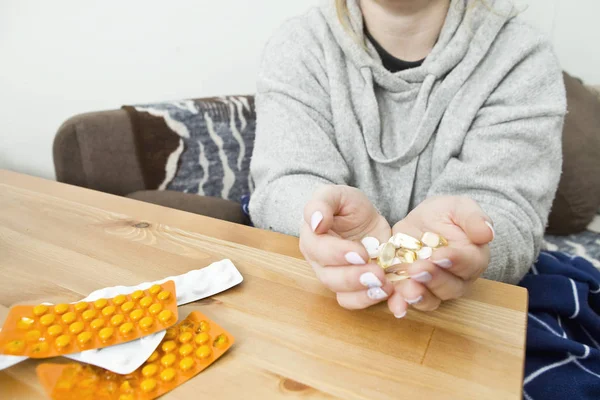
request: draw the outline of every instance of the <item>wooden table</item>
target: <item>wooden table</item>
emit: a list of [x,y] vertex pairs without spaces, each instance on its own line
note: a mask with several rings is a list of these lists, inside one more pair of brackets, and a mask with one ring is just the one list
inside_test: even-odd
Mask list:
[[[73,302],[99,288],[116,285],[131,285],[187,272],[224,258],[230,258],[246,279],[242,285],[214,297],[182,307],[182,316],[196,309],[213,318],[236,337],[236,345],[209,369],[164,397],[169,399],[210,398],[262,398],[419,399],[521,399],[526,322],[527,292],[521,288],[480,279],[468,295],[458,301],[446,303],[436,312],[426,313],[410,310],[406,319],[396,320],[383,304],[363,311],[347,311],[338,306],[334,296],[319,283],[299,252],[296,238],[233,224],[145,203],[6,171],[0,171],[0,321],[4,320],[10,306],[18,303]],[[37,399],[46,397],[35,376],[36,361],[29,360],[0,372],[0,398]]]

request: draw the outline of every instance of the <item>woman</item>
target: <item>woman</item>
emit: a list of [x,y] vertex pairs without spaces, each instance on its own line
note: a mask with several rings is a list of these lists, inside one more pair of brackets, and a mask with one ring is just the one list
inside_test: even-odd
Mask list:
[[[420,310],[434,310],[442,301],[460,297],[479,276],[516,284],[536,259],[561,170],[561,135],[566,103],[561,71],[549,42],[514,16],[518,13],[510,0],[325,0],[321,6],[285,24],[266,45],[258,82],[257,104],[258,126],[251,171],[256,186],[250,202],[250,215],[257,226],[300,236],[301,249],[319,279],[336,294],[340,305],[350,309],[365,308],[386,299],[396,318],[403,318],[409,304]],[[436,250],[431,259],[417,261],[407,269],[412,279],[393,285],[386,281],[382,269],[368,261],[368,255],[360,240],[369,235],[384,241],[399,231],[417,237],[428,230],[446,236],[450,246]]]

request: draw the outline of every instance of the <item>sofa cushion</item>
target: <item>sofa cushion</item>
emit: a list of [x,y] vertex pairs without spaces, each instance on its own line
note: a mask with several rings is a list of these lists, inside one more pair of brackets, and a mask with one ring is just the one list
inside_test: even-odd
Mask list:
[[216,98],[207,98],[131,106],[124,106],[131,120],[136,143],[137,155],[141,166],[147,189],[170,190],[222,198],[238,202],[252,191],[249,169],[250,159],[253,151],[256,120],[253,96],[228,96]]
[[600,205],[600,100],[595,92],[587,88],[577,79],[565,73],[564,75],[567,97],[568,112],[566,116],[563,134],[563,171],[548,223],[547,232],[551,234],[564,235],[583,231],[593,218]]
[[126,196],[129,198],[197,214],[241,224],[248,225],[250,221],[247,216],[243,213],[241,205],[236,202],[214,197],[203,196],[173,191],[144,190],[132,193]]

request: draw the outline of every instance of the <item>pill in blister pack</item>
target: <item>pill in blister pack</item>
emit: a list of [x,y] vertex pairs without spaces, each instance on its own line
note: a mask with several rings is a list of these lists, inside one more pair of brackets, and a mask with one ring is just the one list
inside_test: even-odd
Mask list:
[[12,307],[0,333],[0,352],[4,354],[37,358],[45,358],[79,352],[83,350],[102,348],[129,341],[166,329],[177,322],[177,309],[175,285],[173,281],[168,281],[160,285],[154,285],[146,290],[137,290],[127,294],[121,294],[111,298],[99,298],[92,302],[84,301],[73,304],[59,304],[53,305],[41,304],[34,306],[18,306]]
[[[120,294],[130,293],[136,290],[145,290],[156,284],[162,283],[171,280],[175,282],[176,290],[177,304],[181,305],[208,297],[229,289],[243,282],[243,277],[232,262],[228,259],[224,259],[203,268],[190,271],[184,274],[165,278],[159,281],[147,282],[134,286],[117,286],[100,289],[93,292],[81,301],[92,302],[99,299],[114,297]],[[131,341],[100,349],[94,349],[66,355],[67,358],[101,367],[120,374],[127,374],[137,369],[153,351],[164,337],[166,331],[162,331]],[[7,368],[27,358],[0,354],[0,370]]]
[[29,357],[23,356],[16,356],[4,355],[0,355],[0,370],[2,370],[6,368],[8,368],[23,361],[27,359]]
[[[232,262],[227,258],[201,269],[193,270],[179,276],[164,278],[175,282],[177,290],[177,304],[181,305],[217,294],[239,284],[243,281],[243,277]],[[163,338],[165,334],[164,330],[137,340],[97,350],[91,350],[66,356],[77,361],[83,362],[104,368],[120,374],[128,374],[138,368],[155,349]],[[143,283],[133,287],[127,287],[121,286],[108,288],[94,292],[84,300],[89,301],[98,298],[118,293],[147,288],[154,284],[160,283],[164,280]]]
[[52,399],[58,400],[75,399],[148,400],[156,398],[189,380],[213,363],[231,347],[235,339],[215,323],[199,312],[192,312],[187,318],[177,325],[168,329],[165,337],[158,347],[136,371],[126,375],[119,375],[104,369],[78,363],[60,364],[42,364],[37,367],[37,374],[45,389]]

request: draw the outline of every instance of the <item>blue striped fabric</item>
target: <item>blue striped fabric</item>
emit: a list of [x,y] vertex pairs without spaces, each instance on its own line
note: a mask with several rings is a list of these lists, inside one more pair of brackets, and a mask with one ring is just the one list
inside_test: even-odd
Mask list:
[[180,147],[171,155],[165,167],[167,177],[158,190],[170,190],[222,198],[239,202],[252,191],[252,183],[249,177],[249,165],[253,149],[256,123],[253,96],[229,96],[216,98],[167,102],[133,106],[139,112],[146,112],[154,116],[163,118],[167,126],[181,138]]
[[529,290],[529,305],[524,393],[524,399],[546,400],[573,399],[600,399],[600,272],[586,259],[559,252],[542,252],[538,260],[519,284]]

